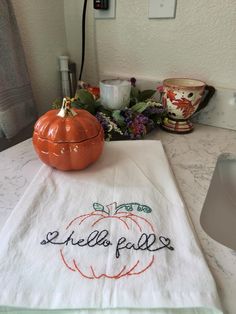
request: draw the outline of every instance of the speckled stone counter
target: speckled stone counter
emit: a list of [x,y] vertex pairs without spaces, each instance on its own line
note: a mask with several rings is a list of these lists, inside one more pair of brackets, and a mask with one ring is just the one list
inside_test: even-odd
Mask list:
[[[153,132],[147,136],[147,139],[157,139],[162,141],[165,150],[173,171],[181,193],[184,199],[207,261],[216,281],[217,285],[224,309],[225,314],[236,314],[236,252],[235,252],[213,240],[205,233],[201,227],[199,218],[215,166],[217,158],[219,154],[228,152],[236,155],[236,131],[200,125],[195,125],[195,129],[193,133],[184,135],[172,134],[159,130]],[[41,165],[33,149],[31,139],[30,139],[0,153],[0,230]],[[140,140],[140,147],[143,145]]]

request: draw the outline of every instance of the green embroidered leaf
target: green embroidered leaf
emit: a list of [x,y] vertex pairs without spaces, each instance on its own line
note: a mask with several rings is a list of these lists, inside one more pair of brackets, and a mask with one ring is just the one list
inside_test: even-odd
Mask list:
[[135,210],[139,211],[140,204],[138,203],[130,203],[130,205],[131,205],[133,210]]
[[104,211],[104,206],[98,203],[93,203],[93,208],[97,211]]
[[141,212],[142,211],[143,211],[142,205],[139,204],[138,209],[137,207],[137,211]]
[[133,209],[132,204],[128,203],[129,204],[125,204],[125,210],[129,211],[133,211]]
[[128,204],[122,204],[117,207],[116,212],[120,211],[121,210],[132,211],[133,209],[130,203],[126,203]]
[[142,205],[138,203],[133,202],[135,203],[128,203],[119,205],[116,210],[116,213],[121,210],[125,210],[129,212],[130,211],[136,210],[136,211],[140,212],[142,211],[146,213],[150,213],[152,210],[149,206],[145,205]]
[[144,211],[142,212],[149,213],[153,210],[148,206],[146,205],[142,205],[142,209]]

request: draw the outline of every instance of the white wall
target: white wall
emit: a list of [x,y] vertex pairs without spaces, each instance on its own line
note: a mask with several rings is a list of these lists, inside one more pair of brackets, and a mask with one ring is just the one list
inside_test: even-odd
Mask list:
[[[236,13],[236,0],[177,0],[177,10],[175,19],[148,19],[148,0],[116,0],[116,20],[96,20],[96,39],[97,47],[93,45],[93,25],[92,10],[88,11],[88,21],[90,44],[90,49],[98,52],[99,67],[101,77],[107,73],[117,73],[132,76],[141,76],[156,80],[174,76],[200,78],[210,84],[230,88],[236,88],[236,41],[235,37],[236,31],[235,17]],[[94,71],[94,58],[91,52],[87,57],[85,74],[89,79]],[[77,45],[74,40],[73,45]]]
[[39,113],[40,115],[51,107],[51,103],[56,97],[60,96],[60,75],[58,71],[58,56],[67,53],[66,35],[65,31],[64,12],[64,0],[12,0],[12,2],[16,16],[23,44],[32,85],[33,92]]
[[[82,41],[82,24],[83,0],[64,0],[65,27],[66,29],[67,45],[70,57],[73,62],[76,62],[77,68],[77,73],[79,77],[81,63]],[[85,56],[85,60],[82,78],[82,80],[86,80],[92,84],[99,82],[98,70],[97,53],[96,32],[93,15],[93,0],[88,0],[87,6],[86,17],[86,35]]]
[[[236,0],[177,0],[177,7],[176,18],[160,20],[156,19],[148,20],[148,0],[117,0],[116,19],[112,20],[94,20],[92,6],[93,0],[88,0],[86,30],[86,53],[83,79],[95,84],[107,74],[142,77],[155,81],[174,76],[194,77],[204,80],[209,84],[229,88],[236,88],[236,42],[235,38],[236,28],[235,18],[236,14]],[[81,27],[83,0],[12,0],[20,30],[22,38],[36,102],[40,113],[49,109],[51,101],[60,95],[60,75],[58,71],[58,56],[68,53],[72,61],[76,62],[78,74],[80,69],[81,55]]]

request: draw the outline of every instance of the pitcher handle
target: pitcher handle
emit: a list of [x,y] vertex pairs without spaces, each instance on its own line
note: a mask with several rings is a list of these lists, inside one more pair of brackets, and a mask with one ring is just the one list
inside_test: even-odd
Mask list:
[[210,100],[214,94],[215,92],[215,88],[212,86],[206,85],[205,90],[205,96],[204,94],[203,99],[200,103],[196,111],[197,112],[206,107]]

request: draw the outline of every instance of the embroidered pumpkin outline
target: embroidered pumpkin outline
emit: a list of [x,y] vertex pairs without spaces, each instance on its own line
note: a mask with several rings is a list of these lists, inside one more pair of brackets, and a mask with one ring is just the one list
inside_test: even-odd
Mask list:
[[[140,204],[135,202],[130,203],[122,204],[118,206],[116,202],[106,205],[106,208],[102,205],[98,203],[93,203],[93,208],[94,210],[87,214],[80,215],[75,218],[66,226],[66,230],[67,230],[76,223],[80,225],[86,222],[92,227],[99,225],[99,222],[103,221],[106,219],[113,219],[117,222],[121,223],[126,230],[130,230],[133,226],[141,235],[145,226],[149,228],[153,234],[154,232],[154,228],[152,224],[145,218],[130,212],[134,211],[143,212],[147,214],[151,213],[152,210],[149,206]],[[152,255],[148,262],[140,268],[140,264],[141,264],[139,259],[130,265],[123,265],[119,271],[114,274],[100,273],[96,270],[94,266],[89,265],[87,271],[82,271],[78,262],[74,258],[71,263],[68,262],[63,252],[63,249],[60,249],[60,254],[63,264],[71,271],[76,273],[77,272],[83,277],[91,280],[104,278],[111,279],[118,279],[130,276],[139,275],[148,270],[153,264],[155,259],[154,255]]]

